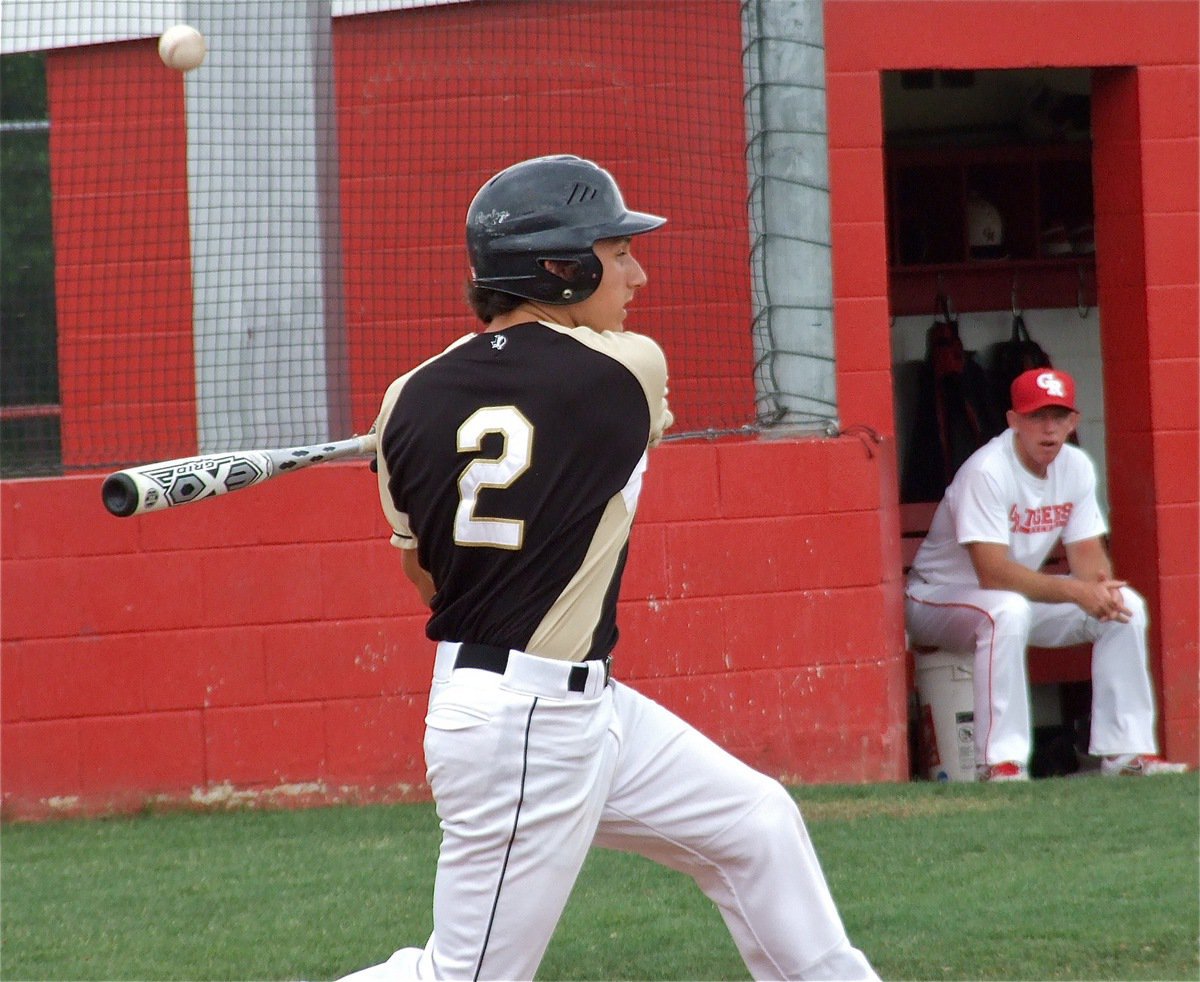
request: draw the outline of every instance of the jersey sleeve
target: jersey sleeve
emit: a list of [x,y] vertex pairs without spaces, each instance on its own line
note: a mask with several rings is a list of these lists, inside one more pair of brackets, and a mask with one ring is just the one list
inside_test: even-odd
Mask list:
[[662,348],[648,336],[628,333],[618,336],[630,342],[626,364],[638,379],[646,395],[651,418],[649,443],[652,447],[660,442],[665,432],[675,421],[668,402],[668,378],[666,358]]
[[390,543],[400,549],[408,550],[417,548],[418,543],[409,523],[409,516],[397,509],[393,501],[389,487],[390,474],[387,462],[383,454],[382,435],[409,373],[394,381],[386,391],[375,425],[375,432],[381,436],[376,451],[376,465],[381,506],[392,533]]
[[376,465],[381,506],[392,533],[390,540],[392,545],[405,550],[418,548],[418,541],[410,526],[408,515],[397,508],[390,493],[389,484],[391,475],[387,461],[384,456],[383,434],[405,384],[419,370],[443,355],[468,342],[477,335],[473,332],[459,337],[440,353],[426,360],[392,382],[386,391],[373,428],[379,438],[376,453]]
[[973,542],[979,542],[1009,545],[1010,540],[1009,518],[1007,512],[1007,502],[1010,496],[1006,495],[995,475],[985,469],[974,469],[964,465],[954,483],[959,486],[955,488],[953,516],[956,541],[961,545]]
[[[651,424],[649,446],[655,446],[660,442],[666,430],[673,426],[674,418],[668,402],[667,369],[665,355],[656,343],[647,339],[653,347],[656,357],[651,359],[651,369],[649,382],[642,380],[643,387],[646,391],[651,414]],[[655,393],[661,393],[656,400]]]
[[1073,543],[1104,535],[1108,532],[1107,524],[1097,499],[1095,466],[1090,457],[1080,451],[1071,455],[1079,473],[1077,479],[1080,483],[1080,489],[1075,499],[1076,503],[1063,530],[1062,539],[1063,543]]

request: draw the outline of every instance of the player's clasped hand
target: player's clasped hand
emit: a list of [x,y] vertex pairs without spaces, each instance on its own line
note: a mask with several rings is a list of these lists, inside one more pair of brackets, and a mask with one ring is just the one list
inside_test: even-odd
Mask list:
[[1128,623],[1132,615],[1132,611],[1126,606],[1121,593],[1121,589],[1126,586],[1126,582],[1102,578],[1100,584],[1107,592],[1107,597],[1102,615],[1096,615],[1100,621],[1115,620],[1121,623]]
[[1079,593],[1076,603],[1088,615],[1102,622],[1115,621],[1123,623],[1129,622],[1132,612],[1123,601],[1120,590],[1126,585],[1124,581],[1102,579],[1095,582],[1078,581]]

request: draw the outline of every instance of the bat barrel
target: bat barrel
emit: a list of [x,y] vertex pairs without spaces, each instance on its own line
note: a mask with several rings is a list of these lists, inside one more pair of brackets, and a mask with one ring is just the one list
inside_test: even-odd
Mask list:
[[354,455],[373,454],[377,446],[377,435],[372,431],[364,435],[338,441],[289,448],[235,451],[202,455],[148,464],[113,473],[106,478],[101,488],[103,505],[114,516],[125,517],[187,504],[236,491],[315,464]]
[[119,472],[108,476],[103,483],[101,491],[104,506],[113,515],[119,517],[127,517],[131,515],[137,510],[139,499],[139,490],[137,485],[131,477],[125,473]]

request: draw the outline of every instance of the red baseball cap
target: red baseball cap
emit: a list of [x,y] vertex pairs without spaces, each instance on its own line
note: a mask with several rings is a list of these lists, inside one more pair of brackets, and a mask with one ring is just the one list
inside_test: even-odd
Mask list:
[[1013,410],[1021,414],[1029,414],[1047,406],[1059,406],[1076,412],[1075,399],[1075,385],[1073,379],[1067,373],[1049,368],[1035,368],[1027,371],[1018,376],[1012,383],[1010,392]]

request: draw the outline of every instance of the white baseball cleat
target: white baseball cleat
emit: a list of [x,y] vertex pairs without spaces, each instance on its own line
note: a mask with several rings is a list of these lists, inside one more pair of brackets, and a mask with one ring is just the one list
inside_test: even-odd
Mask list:
[[1172,763],[1157,755],[1145,754],[1126,754],[1104,757],[1101,761],[1101,774],[1106,777],[1129,776],[1139,777],[1183,773],[1189,769],[1185,763]]

